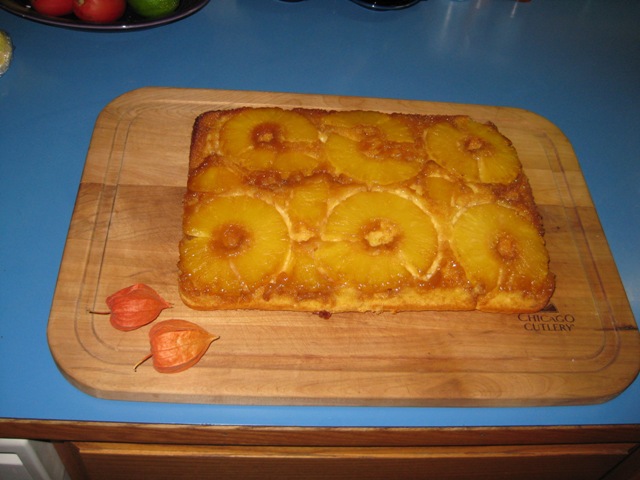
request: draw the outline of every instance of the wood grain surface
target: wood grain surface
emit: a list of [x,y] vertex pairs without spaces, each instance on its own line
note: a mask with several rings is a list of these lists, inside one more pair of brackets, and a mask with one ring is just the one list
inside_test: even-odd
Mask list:
[[[561,131],[547,120],[531,112],[515,108],[351,97],[239,91],[145,88],[126,93],[106,106],[97,120],[89,149],[67,240],[48,326],[49,345],[56,363],[69,381],[81,390],[101,398],[165,402],[303,405],[484,406],[584,404],[606,401],[623,391],[636,377],[640,364],[640,337],[622,285],[572,147]],[[480,121],[492,121],[516,146],[543,216],[552,269],[557,277],[557,289],[547,310],[538,314],[506,315],[475,312],[411,312],[395,314],[336,314],[327,320],[311,313],[243,311],[199,312],[185,307],[179,298],[177,283],[178,242],[181,236],[182,198],[186,184],[191,128],[196,117],[203,111],[247,105],[371,110],[427,114],[467,114]],[[114,330],[106,317],[89,312],[104,309],[106,296],[138,281],[149,284],[174,306],[159,317],[191,320],[221,337],[194,368],[178,374],[158,374],[148,362],[134,371],[133,366],[149,352],[148,326],[132,332]]]

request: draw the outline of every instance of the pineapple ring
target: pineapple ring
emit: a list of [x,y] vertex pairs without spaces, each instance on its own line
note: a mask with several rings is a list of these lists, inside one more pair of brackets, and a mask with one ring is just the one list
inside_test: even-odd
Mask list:
[[189,178],[188,183],[188,190],[196,192],[200,192],[223,193],[231,190],[242,184],[242,179],[240,175],[232,169],[219,163],[213,162],[203,162],[193,173]]
[[435,260],[438,248],[438,236],[430,216],[409,199],[389,192],[359,192],[347,198],[334,207],[329,216],[321,237],[322,241],[316,255],[320,265],[329,276],[360,289],[373,289],[378,290],[399,287],[408,277],[425,275]]
[[287,212],[289,217],[293,239],[297,241],[304,241],[308,240],[317,234],[317,227],[325,220],[327,209],[327,204],[329,197],[329,185],[325,182],[318,181],[299,185],[292,187],[287,205]]
[[446,122],[440,122],[428,128],[425,135],[428,150],[434,161],[447,170],[469,181],[475,182],[508,184],[516,179],[521,169],[520,162],[515,149],[509,141],[497,131],[494,127],[474,121],[467,117],[456,117],[452,123]]
[[371,184],[384,185],[407,180],[415,176],[420,170],[422,166],[414,149],[415,138],[407,125],[397,118],[377,112],[349,111],[329,114],[323,118],[323,124],[331,129],[327,137],[326,146],[328,159],[335,169],[337,174],[344,174],[356,180]]
[[453,226],[452,239],[452,247],[456,256],[471,282],[483,293],[499,288],[507,289],[516,288],[527,290],[543,284],[549,275],[548,267],[549,259],[544,241],[538,230],[513,209],[496,204],[480,204],[468,208],[459,215]]
[[205,288],[219,289],[224,292],[237,294],[246,288],[253,288],[266,283],[271,277],[282,269],[290,250],[290,239],[287,226],[280,212],[273,206],[261,200],[247,196],[213,197],[202,197],[200,202],[188,207],[192,211],[186,216],[183,228],[186,238],[181,245],[182,254],[180,266],[182,273],[191,276],[194,283]]
[[183,238],[180,243],[180,251],[181,255],[179,265],[182,276],[189,278],[191,283],[197,290],[206,291],[210,288],[213,291],[218,291],[224,294],[239,294],[243,288],[243,283],[234,270],[230,262],[221,261],[219,256],[214,255],[209,247],[210,238],[204,237]]
[[319,141],[319,134],[315,126],[303,116],[293,111],[270,108],[245,109],[230,118],[223,126],[220,133],[220,147],[223,155],[233,157],[245,168],[253,171],[275,169],[281,172],[290,173],[301,171],[305,174],[309,174],[319,165],[319,159],[311,153],[313,144]]
[[414,138],[408,126],[400,120],[394,117],[379,112],[369,111],[346,111],[344,112],[334,112],[323,117],[322,122],[325,126],[331,127],[343,136],[352,137],[353,132],[358,132],[360,136],[382,133],[387,140],[394,142],[402,142],[409,143],[414,142]]
[[287,270],[289,286],[294,290],[297,298],[311,298],[320,295],[324,295],[329,296],[331,287],[323,273],[317,267],[313,255],[313,248],[304,243],[295,243],[294,246],[293,262],[289,265]]

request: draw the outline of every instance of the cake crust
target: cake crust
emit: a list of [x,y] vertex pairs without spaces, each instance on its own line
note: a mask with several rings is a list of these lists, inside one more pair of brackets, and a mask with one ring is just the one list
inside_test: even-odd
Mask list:
[[550,272],[542,219],[514,146],[494,125],[477,122],[466,116],[432,116],[359,111],[328,111],[316,109],[245,108],[205,112],[196,119],[192,132],[187,189],[184,199],[183,237],[180,243],[179,288],[182,301],[191,308],[202,310],[247,309],[309,311],[314,312],[442,310],[478,310],[490,312],[534,312],[546,306],[555,288],[555,276]]

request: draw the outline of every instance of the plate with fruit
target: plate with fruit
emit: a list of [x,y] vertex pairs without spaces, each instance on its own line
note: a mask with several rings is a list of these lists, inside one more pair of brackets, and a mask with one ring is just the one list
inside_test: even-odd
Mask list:
[[159,26],[179,20],[196,12],[205,6],[209,0],[0,0],[0,8],[27,19],[41,23],[59,27],[86,30],[118,31],[139,29]]

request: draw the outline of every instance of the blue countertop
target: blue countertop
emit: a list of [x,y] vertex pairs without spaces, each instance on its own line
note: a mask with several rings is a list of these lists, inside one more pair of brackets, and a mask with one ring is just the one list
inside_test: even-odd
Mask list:
[[0,29],[9,32],[15,46],[13,62],[0,83],[0,417],[41,419],[190,424],[317,426],[478,426],[640,423],[640,379],[612,401],[597,405],[564,407],[494,408],[295,407],[168,404],[103,400],[91,397],[70,385],[57,370],[47,346],[46,328],[60,262],[94,122],[106,104],[127,91],[146,86],[161,86],[350,95],[519,107],[537,112],[557,125],[571,141],[589,187],[636,319],[640,317],[640,143],[638,115],[640,102],[640,2],[633,0],[534,0],[526,3],[509,0],[425,0],[408,9],[390,12],[369,11],[347,0],[308,0],[290,3],[276,0],[213,0],[200,11],[182,20],[158,28],[110,33],[72,30],[40,24],[0,10]]

